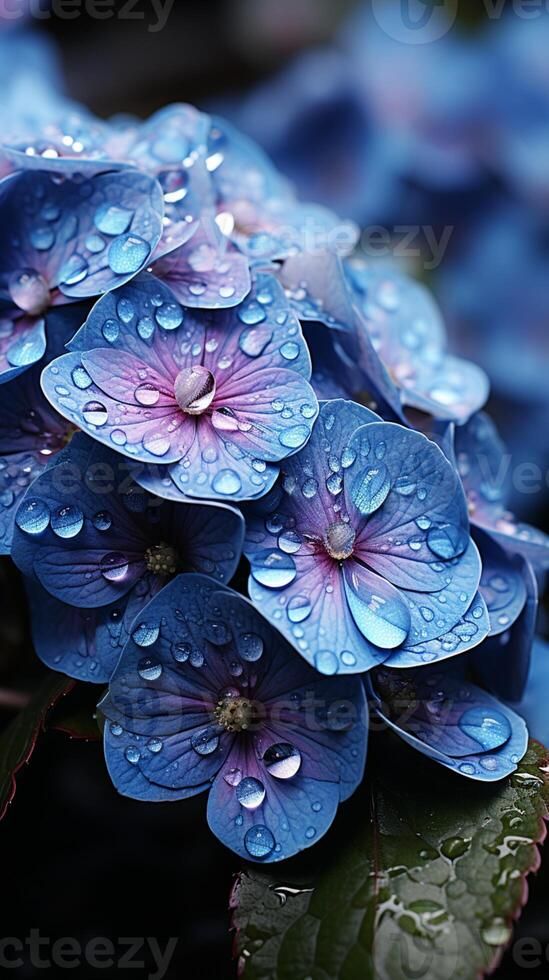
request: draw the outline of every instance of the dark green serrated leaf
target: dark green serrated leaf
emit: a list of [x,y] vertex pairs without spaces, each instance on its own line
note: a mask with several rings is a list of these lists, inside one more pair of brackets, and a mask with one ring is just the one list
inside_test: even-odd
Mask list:
[[74,682],[62,675],[50,672],[45,677],[26,707],[22,709],[0,735],[0,819],[4,817],[7,807],[15,795],[17,774],[21,767],[30,760],[39,734],[44,728],[49,712],[72,687]]
[[539,866],[538,844],[544,839],[549,800],[548,752],[534,742],[513,778],[492,787],[463,782],[391,742],[389,755],[369,761],[369,781],[343,810],[328,837],[310,852],[267,872],[251,867],[239,876],[232,897],[237,956],[245,980],[476,980],[494,968],[511,937],[513,920],[518,916],[526,898],[525,878]]

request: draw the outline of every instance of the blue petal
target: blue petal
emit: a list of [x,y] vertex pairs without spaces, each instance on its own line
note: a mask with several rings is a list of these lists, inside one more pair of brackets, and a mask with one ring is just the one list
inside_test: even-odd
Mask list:
[[528,732],[522,719],[506,706],[481,689],[450,672],[424,670],[407,672],[405,676],[384,674],[379,678],[374,678],[374,704],[382,718],[392,730],[418,751],[449,769],[474,780],[485,782],[501,780],[515,771],[528,746]]
[[[429,639],[421,639],[424,626],[427,636],[427,614],[433,611],[433,621],[440,608],[436,609],[437,593],[430,595],[425,594],[416,598],[421,604],[418,611],[415,601],[411,612],[421,625],[412,630],[410,636],[400,649],[394,652],[385,664],[393,668],[407,668],[453,658],[481,644],[488,635],[490,627],[488,611],[479,591],[474,597],[469,607],[447,631]],[[445,621],[443,617],[439,621],[442,625],[436,628],[438,632],[445,629]],[[428,604],[423,605],[425,600],[432,601]],[[412,594],[408,593],[409,600]]]
[[[0,252],[4,257],[0,267],[0,278],[4,283],[9,275],[29,268],[41,274],[50,288],[59,287],[67,297],[93,296],[114,288],[130,279],[146,264],[160,236],[162,228],[163,202],[161,190],[157,182],[137,172],[126,171],[101,175],[77,181],[70,178],[60,180],[45,172],[22,173],[6,178],[0,185]],[[9,246],[14,235],[21,241],[20,251]]]
[[485,686],[499,697],[507,701],[515,702],[520,700],[526,688],[537,619],[538,605],[538,589],[537,582],[532,566],[522,559],[522,576],[527,599],[519,616],[508,629],[488,638],[474,654],[474,665]]

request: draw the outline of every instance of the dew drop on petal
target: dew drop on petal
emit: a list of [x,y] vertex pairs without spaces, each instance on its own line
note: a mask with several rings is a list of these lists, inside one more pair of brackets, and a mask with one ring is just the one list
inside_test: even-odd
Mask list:
[[75,505],[65,505],[54,512],[51,517],[51,527],[57,536],[64,539],[69,539],[78,535],[82,529],[84,522],[83,514],[79,507]]
[[438,557],[445,560],[449,560],[458,556],[464,552],[468,544],[469,538],[466,530],[457,525],[445,524],[438,527],[434,527],[429,530],[427,534],[427,544],[430,550]]
[[17,526],[24,532],[31,535],[40,534],[47,528],[50,520],[50,512],[46,503],[42,500],[38,498],[32,498],[23,502],[17,511],[16,520]]
[[268,857],[273,851],[275,847],[275,840],[270,830],[263,825],[253,825],[246,833],[244,839],[245,846],[250,856],[256,859],[262,859]]
[[95,213],[94,222],[98,230],[104,234],[113,236],[122,234],[127,231],[134,216],[134,212],[114,205],[104,204],[99,206]]
[[160,632],[160,628],[157,624],[153,624],[142,622],[132,631],[132,639],[139,647],[148,647],[155,643],[159,636]]
[[228,469],[221,469],[216,475],[212,483],[212,487],[215,492],[227,496],[237,494],[241,489],[241,479],[235,471]]
[[104,556],[101,562],[101,573],[106,580],[112,582],[121,582],[125,577],[128,571],[128,563],[126,558],[122,553],[114,552],[110,552]]
[[108,261],[113,273],[121,275],[135,274],[146,261],[150,253],[150,245],[143,239],[136,235],[130,233],[119,237],[112,242],[108,251]]
[[85,422],[96,427],[101,427],[108,421],[108,411],[103,403],[96,401],[91,401],[86,403],[82,411],[82,415]]
[[219,738],[214,729],[207,729],[193,734],[191,738],[191,743],[192,747],[197,754],[202,756],[206,756],[210,755],[216,751],[219,745]]
[[[152,681],[159,679],[163,669],[161,664],[155,659],[151,657],[144,657],[139,661],[138,668],[138,672],[140,677],[145,680]],[[139,644],[143,646],[148,644]],[[135,634],[133,638],[135,639]]]
[[268,748],[262,757],[269,774],[279,779],[289,779],[296,775],[301,766],[302,758],[299,750],[289,743],[276,743]]
[[252,565],[252,577],[260,584],[270,588],[283,588],[292,582],[297,575],[295,563],[292,557],[276,550],[267,550],[259,551],[254,557]]
[[306,620],[311,613],[312,609],[311,603],[308,597],[304,595],[293,596],[287,606],[287,615],[290,622],[297,624]]
[[266,793],[265,788],[262,782],[254,777],[244,777],[238,784],[236,788],[236,797],[241,806],[247,809],[255,809],[263,803]]
[[240,635],[238,643],[238,651],[241,658],[248,662],[255,662],[259,660],[263,653],[264,646],[262,638],[257,634],[251,632]]
[[311,431],[307,425],[299,424],[281,432],[279,436],[279,441],[284,448],[294,449],[294,450],[299,448],[308,440]]
[[460,717],[459,726],[465,734],[480,745],[486,752],[498,748],[508,741],[512,733],[510,723],[506,716],[501,712],[488,706],[477,706],[469,709]]

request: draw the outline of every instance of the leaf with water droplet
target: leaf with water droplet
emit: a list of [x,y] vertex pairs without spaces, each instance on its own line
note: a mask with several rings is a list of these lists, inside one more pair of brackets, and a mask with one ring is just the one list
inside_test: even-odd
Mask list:
[[332,834],[285,869],[266,870],[248,867],[237,880],[231,899],[237,951],[246,980],[294,980],[295,976],[371,980],[408,980],[411,975],[443,980],[453,977],[473,980],[494,970],[526,898],[525,877],[539,865],[538,844],[544,836],[543,821],[548,818],[549,786],[546,749],[533,742],[514,779],[487,790],[468,785],[455,792],[455,778],[420,760],[412,766],[409,749],[393,745],[391,736],[384,735],[369,760],[367,781],[348,806],[347,821],[340,817]]

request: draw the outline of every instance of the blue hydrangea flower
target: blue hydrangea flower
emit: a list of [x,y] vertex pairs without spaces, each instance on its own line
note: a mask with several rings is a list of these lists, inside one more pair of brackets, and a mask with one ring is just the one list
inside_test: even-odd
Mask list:
[[[158,184],[141,174],[130,172],[109,173],[78,180],[38,171],[17,173],[4,179],[0,184],[0,379],[7,381],[41,359],[46,349],[46,323],[51,307],[73,303],[77,300],[102,293],[127,281],[145,265],[160,237],[163,208],[162,194]],[[67,315],[74,332],[80,324],[69,307]]]
[[[355,260],[344,263],[333,252],[293,255],[282,266],[280,278],[298,315],[302,320],[319,321],[335,332],[333,368],[336,380],[342,378],[349,396],[354,398],[361,389],[373,390],[386,416],[407,422],[404,411],[407,407],[427,412],[435,418],[463,423],[487,401],[489,387],[486,376],[476,365],[447,354],[445,329],[438,309],[425,287],[387,267]],[[347,371],[346,358],[356,361],[354,371]]]
[[455,453],[459,472],[466,494],[472,523],[484,530],[507,551],[521,555],[537,569],[542,570],[549,566],[549,537],[534,527],[517,521],[513,514],[507,510],[506,503],[509,487],[509,457],[492,420],[484,413],[479,413],[472,418],[467,425],[457,428],[455,432]]
[[384,662],[394,667],[408,667],[449,657],[475,646],[488,634],[489,622],[485,604],[478,591],[482,566],[477,548],[470,538],[466,504],[457,474],[438,447],[421,434],[392,423],[385,423],[369,409],[336,399],[321,404],[321,413],[306,448],[283,464],[279,481],[266,498],[249,507],[245,552],[251,563],[250,596],[308,660],[324,673],[365,671]]
[[124,649],[100,708],[106,719],[104,741],[107,766],[115,786],[123,794],[140,800],[160,801],[184,799],[208,790],[208,822],[222,842],[244,858],[267,863],[284,859],[314,844],[330,827],[340,802],[348,798],[362,779],[366,755],[367,713],[363,687],[357,678],[326,679],[311,669],[245,599],[199,575],[180,575],[149,603]]
[[413,748],[459,775],[481,782],[499,781],[514,772],[528,747],[528,730],[522,718],[504,704],[470,682],[454,664],[448,670],[440,667],[398,672],[383,668],[369,675],[372,708],[395,733]]
[[526,687],[522,697],[516,709],[526,721],[531,737],[546,745],[549,741],[549,716],[547,710],[547,700],[546,693],[549,689],[549,644],[539,637],[533,643],[531,668]]
[[319,406],[308,380],[311,371],[310,358],[299,327],[276,280],[269,274],[257,273],[250,296],[239,307],[225,311],[192,311],[182,307],[169,289],[153,276],[143,274],[129,285],[101,299],[69,346],[73,351],[46,367],[42,377],[44,392],[60,413],[97,439],[141,464],[163,463],[154,469],[136,468],[136,479],[162,496],[212,498],[240,500],[265,494],[277,477],[279,461],[302,447],[309,437]]
[[155,497],[133,482],[124,458],[80,433],[74,436],[70,444],[30,486],[17,509],[12,557],[22,572],[44,589],[31,589],[36,647],[39,656],[50,666],[77,678],[100,681],[108,679],[132,622],[152,596],[179,571],[200,571],[223,583],[232,579],[240,557],[243,535],[242,515],[225,505],[170,502]]

